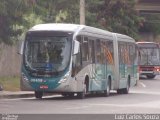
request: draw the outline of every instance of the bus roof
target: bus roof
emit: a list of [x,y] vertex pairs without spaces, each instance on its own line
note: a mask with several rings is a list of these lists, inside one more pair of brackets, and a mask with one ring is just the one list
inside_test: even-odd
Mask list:
[[100,32],[105,34],[106,33],[112,33],[106,30],[99,29],[97,28],[84,25],[75,24],[59,23],[49,23],[47,24],[39,24],[32,27],[29,31],[62,31],[73,32],[77,32],[79,30],[86,31],[84,32],[88,31],[95,32],[95,33]]
[[159,47],[159,44],[155,42],[148,42],[144,41],[146,42],[136,42],[137,46],[140,47],[146,48]]
[[[46,24],[39,24],[32,27],[29,31],[59,31],[74,32],[77,36],[77,34],[82,35],[80,34],[85,35],[99,36],[103,37],[102,36],[105,38],[106,37],[110,37],[108,38],[113,39],[113,35],[112,32],[110,32],[106,30],[104,30],[97,28],[84,25],[75,24],[59,23],[50,23]],[[129,41],[127,40],[134,42],[134,39],[126,35],[122,35],[122,34],[115,33],[117,37],[120,41]]]
[[74,32],[79,28],[84,26],[82,25],[70,24],[56,23],[49,23],[47,24],[39,24],[32,27],[29,31],[63,31]]
[[124,41],[128,42],[129,39],[130,42],[134,42],[136,41],[132,38],[126,35],[117,33],[116,34],[119,41]]

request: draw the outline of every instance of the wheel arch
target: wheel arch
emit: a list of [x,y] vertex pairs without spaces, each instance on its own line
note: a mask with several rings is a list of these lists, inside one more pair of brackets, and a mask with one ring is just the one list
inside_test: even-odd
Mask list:
[[86,87],[88,93],[89,87],[89,75],[85,75],[84,84],[86,84]]
[[129,81],[129,86],[131,86],[131,75],[129,74],[127,78],[127,85],[128,83]]

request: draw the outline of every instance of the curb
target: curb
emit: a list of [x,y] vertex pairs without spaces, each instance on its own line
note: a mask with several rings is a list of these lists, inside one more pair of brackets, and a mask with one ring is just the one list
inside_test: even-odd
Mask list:
[[0,99],[10,99],[19,98],[23,98],[34,97],[34,93],[16,93],[8,94],[10,93],[4,94],[5,93],[1,94],[0,92]]

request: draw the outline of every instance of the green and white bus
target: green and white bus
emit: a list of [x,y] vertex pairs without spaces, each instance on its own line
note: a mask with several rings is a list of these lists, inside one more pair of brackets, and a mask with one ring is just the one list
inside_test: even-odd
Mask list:
[[139,77],[137,69],[137,56],[135,46],[135,40],[125,35],[114,33],[96,28],[83,25],[69,24],[52,23],[48,24],[40,24],[33,27],[26,33],[25,40],[22,45],[21,50],[22,57],[21,78],[21,91],[35,91],[35,98],[42,98],[44,92],[48,92],[59,93],[64,96],[73,97],[75,94],[79,98],[83,99],[86,94],[97,92],[100,92],[104,94],[104,96],[109,96],[111,90],[116,90],[120,94],[127,94],[130,87],[135,85]]

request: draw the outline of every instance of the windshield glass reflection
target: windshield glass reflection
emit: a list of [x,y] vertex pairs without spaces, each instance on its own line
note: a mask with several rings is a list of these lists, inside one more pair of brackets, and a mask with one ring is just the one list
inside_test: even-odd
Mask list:
[[71,39],[70,41],[68,37],[32,37],[26,42],[25,49],[25,63],[27,67],[33,70],[39,70],[57,72],[62,71],[66,68],[69,63],[71,52]]

